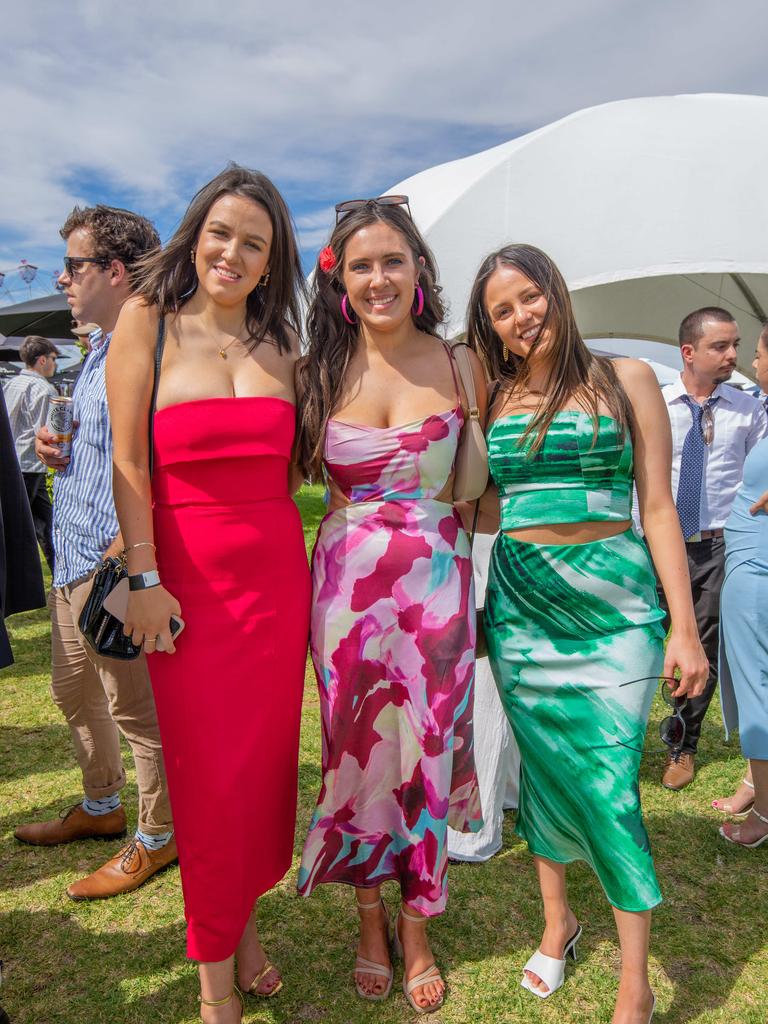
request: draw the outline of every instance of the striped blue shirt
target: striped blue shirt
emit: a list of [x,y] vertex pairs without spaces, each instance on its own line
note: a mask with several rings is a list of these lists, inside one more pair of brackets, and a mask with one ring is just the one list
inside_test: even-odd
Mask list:
[[53,586],[61,587],[89,573],[99,562],[119,531],[112,493],[112,436],[106,395],[105,362],[111,336],[96,332],[91,337],[92,351],[87,355],[73,392],[74,418],[80,423],[74,434],[70,462],[65,471],[56,473],[54,483],[53,541],[55,554]]

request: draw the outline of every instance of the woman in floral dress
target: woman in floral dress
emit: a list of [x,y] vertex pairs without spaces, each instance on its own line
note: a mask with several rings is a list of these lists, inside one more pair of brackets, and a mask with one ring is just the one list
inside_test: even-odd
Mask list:
[[[385,199],[340,205],[338,223],[315,276],[309,320],[309,351],[299,367],[300,455],[310,475],[324,475],[329,489],[329,511],[321,525],[314,554],[311,647],[321,699],[323,736],[323,782],[303,853],[298,889],[307,896],[319,882],[343,882],[355,886],[362,927],[354,983],[362,998],[383,999],[391,988],[387,915],[379,889],[387,879],[399,882],[403,903],[395,928],[395,945],[405,950],[404,992],[417,1012],[431,1011],[442,1005],[444,984],[426,938],[426,920],[444,911],[447,897],[447,825],[470,832],[482,824],[472,745],[472,690],[474,666],[474,601],[469,543],[453,504],[453,466],[465,418],[465,399],[451,350],[434,332],[443,317],[433,258],[402,204]],[[485,396],[482,370],[472,352],[477,392]]]

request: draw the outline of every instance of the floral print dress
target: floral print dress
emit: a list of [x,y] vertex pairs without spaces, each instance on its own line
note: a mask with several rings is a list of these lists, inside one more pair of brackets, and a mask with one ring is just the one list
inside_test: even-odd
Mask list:
[[477,831],[482,825],[478,785],[474,766],[472,724],[475,631],[472,563],[468,540],[452,504],[438,499],[451,475],[463,419],[461,404],[452,409],[405,425],[381,429],[330,420],[326,438],[326,471],[349,503],[325,516],[319,531],[312,562],[311,650],[320,693],[323,739],[322,785],[304,848],[298,886],[305,896],[320,882],[341,882],[371,888],[387,880],[399,881],[404,902],[429,917],[444,911],[447,895],[447,824],[460,831]]

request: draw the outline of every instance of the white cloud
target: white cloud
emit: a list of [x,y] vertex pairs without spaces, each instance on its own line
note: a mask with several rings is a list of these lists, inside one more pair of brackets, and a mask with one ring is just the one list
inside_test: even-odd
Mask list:
[[3,109],[0,173],[0,251],[54,252],[60,224],[76,201],[94,201],[102,190],[156,217],[177,218],[194,188],[231,158],[264,170],[295,196],[323,209],[299,220],[303,246],[311,249],[325,238],[333,199],[384,188],[421,167],[468,151],[461,144],[474,136],[497,141],[594,103],[631,96],[687,91],[766,91],[764,44],[767,17],[764,0],[743,0],[726,11],[716,0],[580,0],[554,0],[536,5],[504,0],[415,4],[392,0],[382,9],[348,2],[319,4],[303,1],[266,7],[239,0],[220,5],[195,1],[114,6],[94,1],[5,5],[0,69]]
[[318,210],[296,217],[296,224],[300,246],[305,252],[317,249],[325,243],[335,222],[335,211],[333,207],[324,207]]

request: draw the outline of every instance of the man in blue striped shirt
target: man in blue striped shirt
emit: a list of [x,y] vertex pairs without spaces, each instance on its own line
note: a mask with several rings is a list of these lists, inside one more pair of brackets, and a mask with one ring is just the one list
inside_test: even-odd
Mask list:
[[123,304],[133,291],[133,268],[142,255],[159,245],[159,237],[149,220],[128,211],[98,206],[84,209],[75,208],[60,231],[67,244],[65,268],[59,279],[77,321],[98,324],[73,394],[75,429],[70,457],[63,458],[44,427],[37,435],[36,452],[41,461],[55,469],[53,536],[56,566],[49,601],[52,620],[52,697],[68,722],[83,778],[84,799],[56,819],[19,826],[14,833],[20,841],[47,847],[90,837],[115,838],[125,836],[127,820],[118,795],[125,782],[119,743],[120,732],[126,738],[134,758],[139,796],[139,820],[136,835],[123,849],[89,876],[70,885],[66,891],[72,899],[102,898],[131,891],[177,858],[156,713],[144,654],[132,662],[99,657],[83,639],[77,623],[89,593],[95,569],[105,556],[117,554],[123,549],[112,496],[112,440],[105,384],[105,361],[111,335]]

